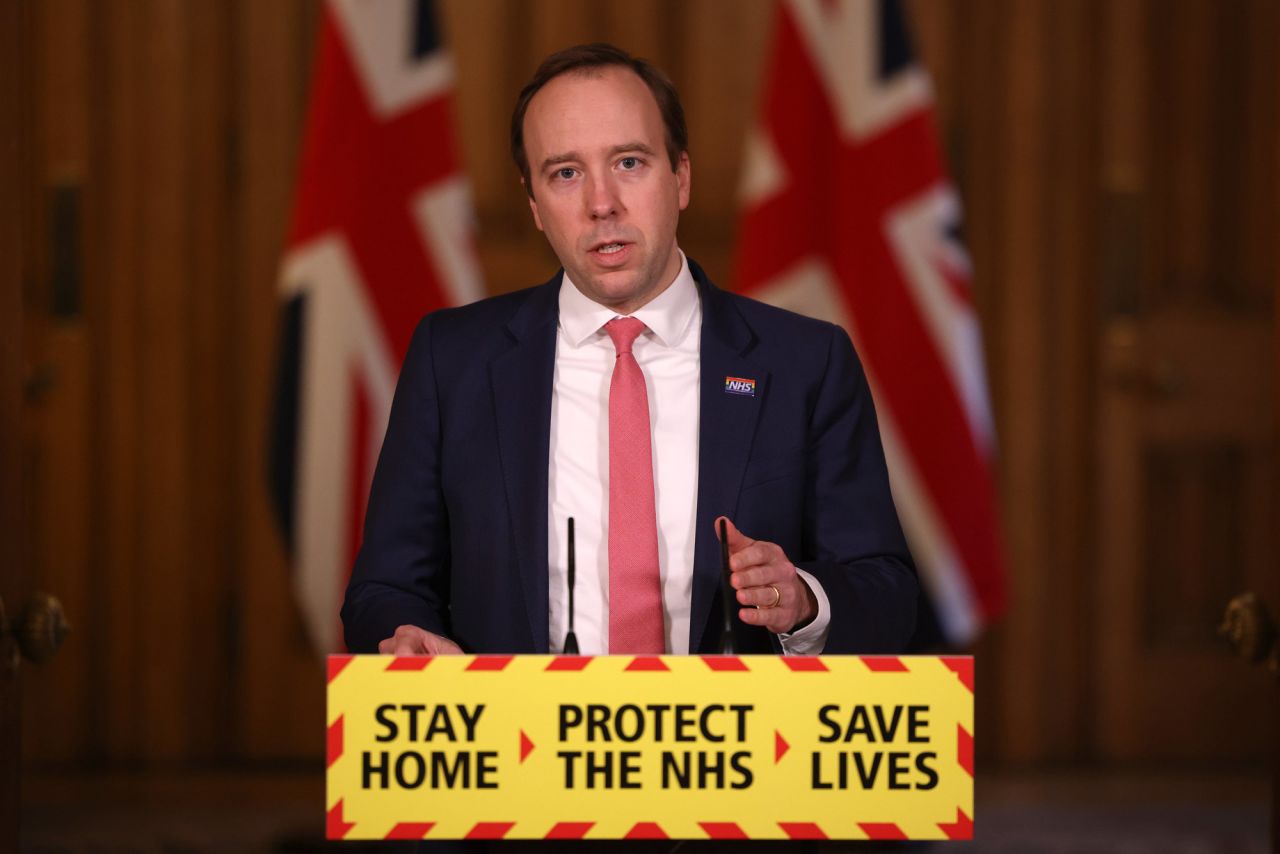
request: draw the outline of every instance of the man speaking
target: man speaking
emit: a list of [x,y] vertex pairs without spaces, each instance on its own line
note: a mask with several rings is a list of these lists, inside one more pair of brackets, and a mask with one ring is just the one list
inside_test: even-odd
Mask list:
[[583,654],[713,653],[718,650],[722,619],[718,518],[725,517],[735,598],[734,649],[740,653],[881,653],[902,651],[913,630],[918,581],[894,510],[869,387],[847,336],[840,328],[718,290],[676,244],[677,221],[690,199],[691,173],[685,121],[676,91],[660,70],[610,45],[572,47],[546,58],[520,96],[512,118],[511,147],[537,228],[544,233],[564,268],[541,286],[430,314],[418,325],[403,366],[369,500],[364,536],[341,614],[350,651],[404,654],[561,652],[568,624],[568,518],[576,520],[575,630]]

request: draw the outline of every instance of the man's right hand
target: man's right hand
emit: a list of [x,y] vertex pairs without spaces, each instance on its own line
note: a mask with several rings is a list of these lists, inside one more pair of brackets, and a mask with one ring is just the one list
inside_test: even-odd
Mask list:
[[379,653],[386,655],[439,655],[462,654],[461,648],[450,639],[434,634],[414,625],[400,625],[392,637],[382,640],[379,644]]

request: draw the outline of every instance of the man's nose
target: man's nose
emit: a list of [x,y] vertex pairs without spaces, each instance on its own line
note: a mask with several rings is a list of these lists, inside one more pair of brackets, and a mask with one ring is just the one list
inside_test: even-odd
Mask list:
[[615,182],[607,175],[588,179],[586,201],[589,216],[593,219],[605,219],[616,215],[620,209],[620,203]]

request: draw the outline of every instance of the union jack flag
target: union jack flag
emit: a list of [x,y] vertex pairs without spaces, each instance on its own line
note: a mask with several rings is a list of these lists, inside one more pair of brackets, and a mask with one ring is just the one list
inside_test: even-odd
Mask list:
[[284,303],[277,396],[271,455],[273,497],[292,560],[296,596],[314,646],[322,653],[341,650],[338,615],[342,594],[358,547],[368,489],[385,428],[398,371],[418,319],[429,310],[478,298],[483,289],[472,241],[472,206],[454,138],[453,65],[442,45],[434,3],[426,0],[329,0],[324,7],[292,219],[280,282]]
[[926,626],[932,616],[945,641],[967,643],[1004,607],[1004,574],[991,465],[994,437],[978,321],[970,289],[970,264],[959,238],[960,204],[944,169],[933,120],[931,87],[926,73],[914,59],[902,10],[895,0],[787,0],[779,5],[759,120],[748,137],[735,279],[738,289],[775,304],[842,324],[852,336],[873,389],[895,502],[933,612],[923,615]]

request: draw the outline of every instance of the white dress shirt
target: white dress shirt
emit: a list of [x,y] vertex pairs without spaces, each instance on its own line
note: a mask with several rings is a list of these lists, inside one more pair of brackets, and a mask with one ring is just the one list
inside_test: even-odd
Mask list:
[[[550,431],[549,486],[549,636],[551,652],[561,652],[567,629],[567,519],[575,519],[576,582],[574,628],[583,655],[608,652],[608,498],[609,494],[608,399],[616,352],[603,325],[621,315],[585,296],[565,274],[561,283]],[[658,543],[666,652],[676,654],[688,653],[698,486],[701,302],[695,283],[682,253],[680,273],[668,288],[632,315],[648,327],[635,341],[632,350],[645,376],[651,426]],[[830,605],[817,579],[798,569],[818,599],[819,615],[800,631],[779,636],[787,654],[817,654],[824,646],[830,619]]]

